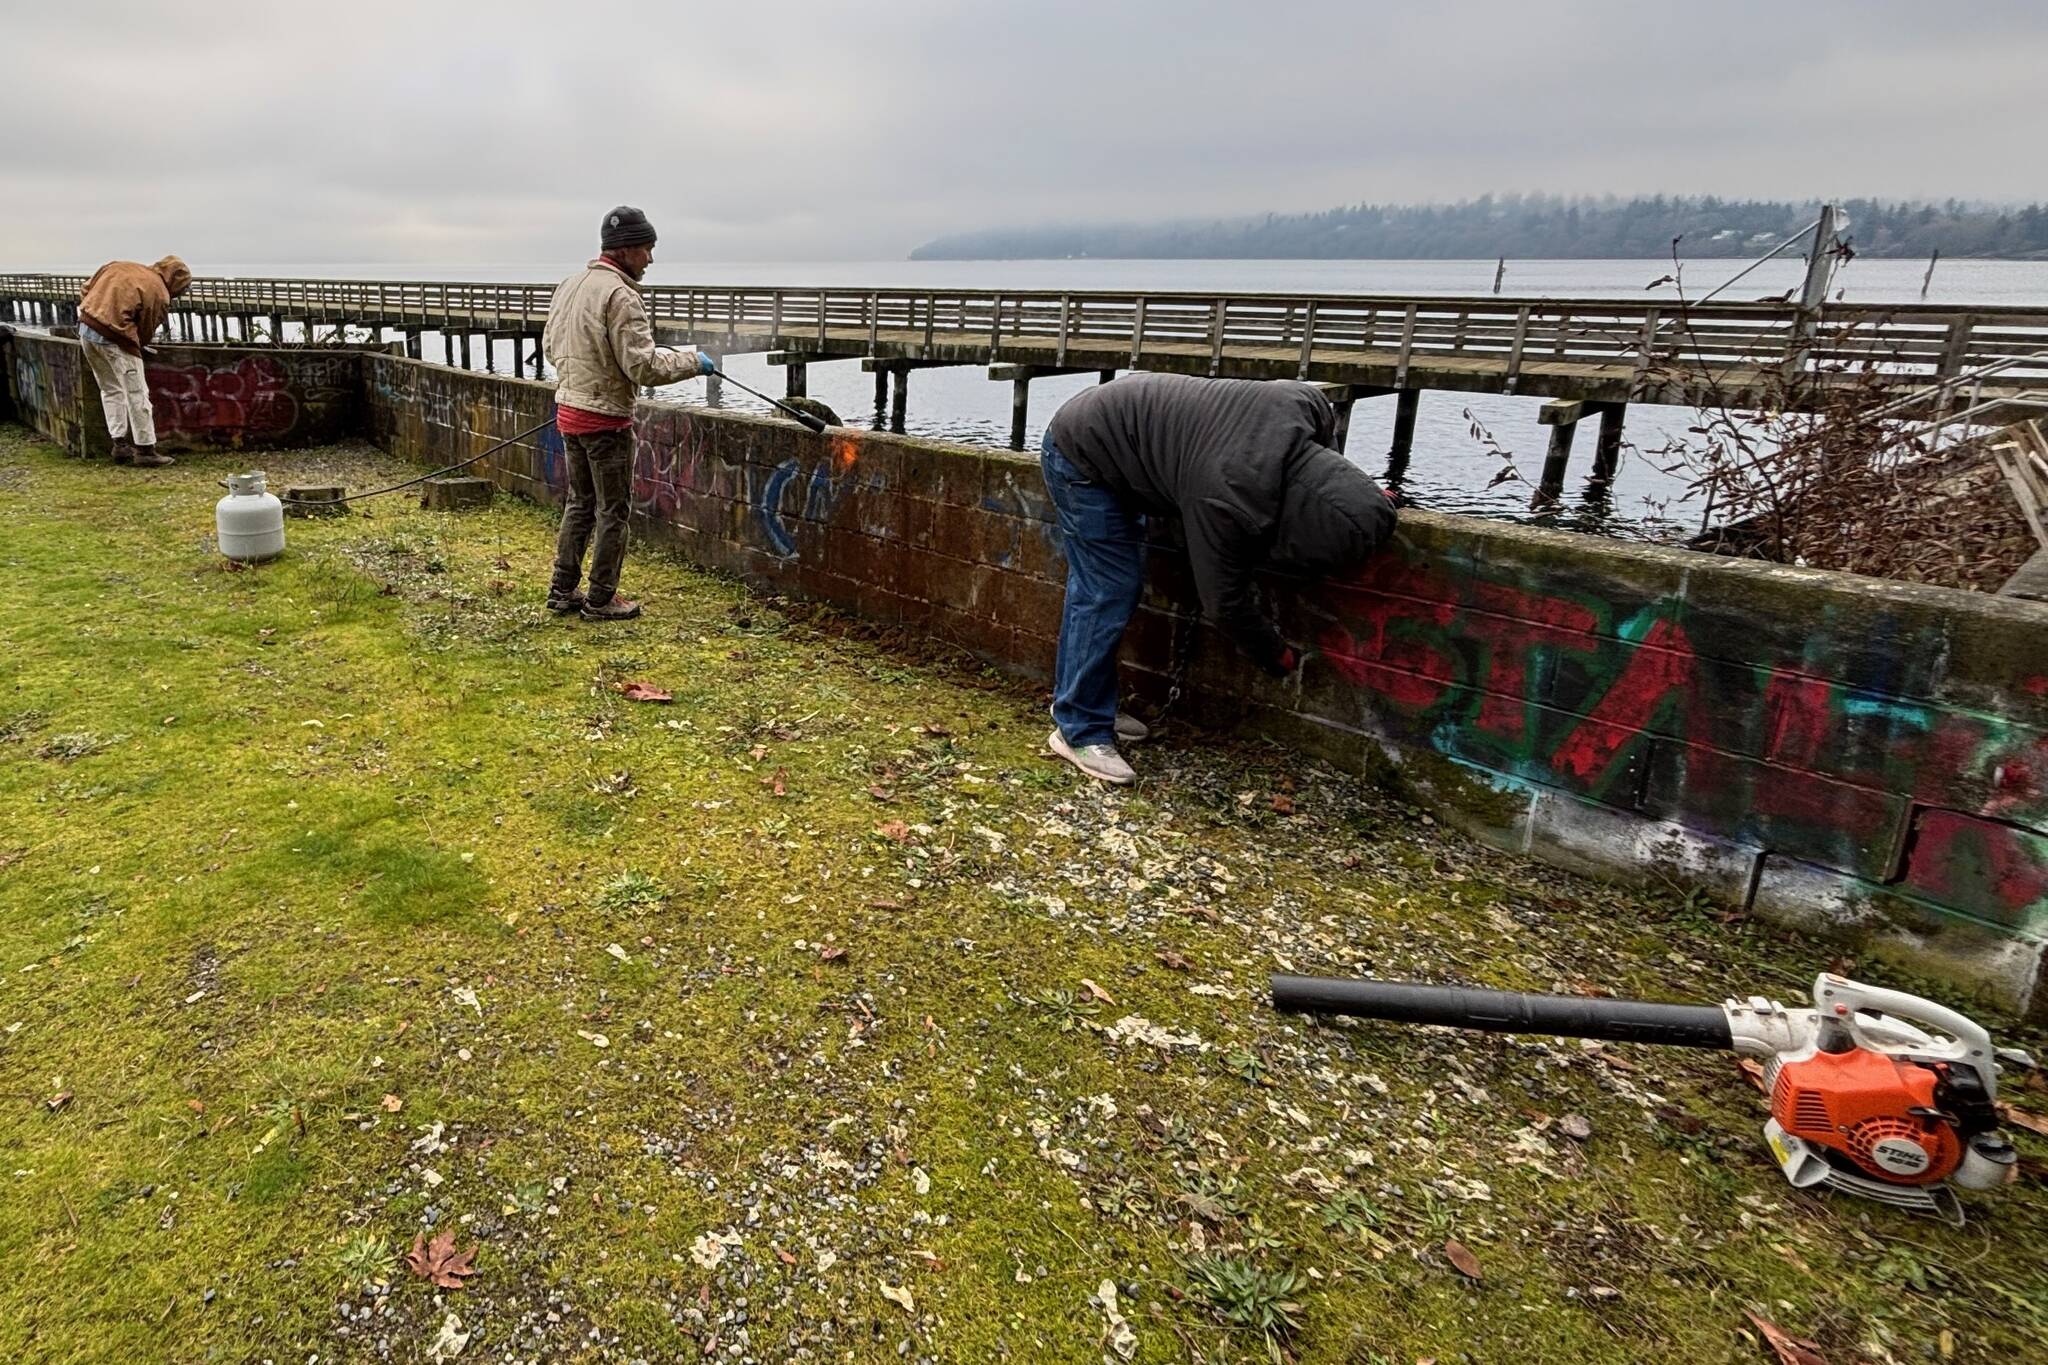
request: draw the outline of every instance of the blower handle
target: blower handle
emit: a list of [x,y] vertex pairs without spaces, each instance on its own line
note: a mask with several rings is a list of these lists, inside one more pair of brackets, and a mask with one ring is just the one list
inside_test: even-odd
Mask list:
[[1500,1032],[1524,1033],[1729,1050],[1734,1045],[1726,1012],[1719,1006],[1669,1004],[1438,986],[1414,983],[1275,975],[1270,983],[1274,1007],[1285,1012],[1331,1014]]

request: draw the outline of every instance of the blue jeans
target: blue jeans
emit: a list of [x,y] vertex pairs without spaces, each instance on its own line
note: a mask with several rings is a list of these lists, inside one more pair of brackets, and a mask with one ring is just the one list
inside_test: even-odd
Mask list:
[[1144,518],[1099,484],[1093,483],[1059,452],[1048,433],[1042,446],[1042,471],[1061,531],[1068,576],[1055,668],[1053,719],[1068,743],[1077,747],[1114,742],[1117,705],[1117,655],[1121,637],[1141,598],[1146,547]]

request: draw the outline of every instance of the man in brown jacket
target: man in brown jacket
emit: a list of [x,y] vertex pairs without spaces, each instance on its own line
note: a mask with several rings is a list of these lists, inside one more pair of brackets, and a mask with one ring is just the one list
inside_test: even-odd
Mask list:
[[[607,214],[601,227],[601,255],[559,286],[552,298],[543,339],[546,358],[557,369],[556,422],[567,455],[568,489],[547,605],[557,615],[576,611],[589,620],[629,619],[640,614],[640,604],[617,594],[626,545],[635,441],[632,423],[637,387],[669,384],[714,372],[717,360],[706,352],[657,348],[641,296],[634,286],[652,262],[656,233],[640,209],[621,205]],[[578,588],[594,528],[588,594]]]
[[167,256],[151,266],[117,260],[101,267],[86,284],[80,297],[78,334],[87,363],[97,381],[116,465],[166,466],[175,462],[155,449],[156,437],[143,356],[157,330],[168,318],[171,300],[185,293],[193,275],[179,257]]

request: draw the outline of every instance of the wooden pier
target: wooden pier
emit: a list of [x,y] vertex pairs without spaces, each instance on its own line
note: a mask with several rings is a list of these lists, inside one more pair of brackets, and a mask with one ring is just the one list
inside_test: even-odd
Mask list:
[[[877,410],[901,431],[912,372],[936,366],[977,366],[1013,386],[1012,447],[1022,447],[1032,380],[1050,375],[1140,370],[1254,379],[1293,378],[1328,385],[1345,418],[1359,398],[1396,397],[1392,460],[1405,462],[1422,391],[1512,394],[1552,400],[1541,419],[1554,430],[1544,484],[1561,483],[1578,419],[1601,418],[1595,473],[1612,464],[1628,403],[1782,405],[1864,372],[1906,391],[2002,363],[1999,374],[1966,395],[1972,404],[2036,396],[2048,387],[2048,309],[1920,304],[1800,306],[1778,302],[1682,305],[1674,301],[1320,294],[658,286],[642,287],[659,339],[727,354],[762,352],[784,369],[788,394],[804,394],[810,364],[857,359],[876,374]],[[176,304],[175,328],[192,339],[279,339],[292,324],[308,339],[346,327],[398,333],[418,358],[426,333],[439,333],[445,362],[470,367],[471,337],[513,341],[513,373],[535,366],[552,284],[202,278]],[[71,322],[84,277],[60,275],[0,274],[0,320]]]

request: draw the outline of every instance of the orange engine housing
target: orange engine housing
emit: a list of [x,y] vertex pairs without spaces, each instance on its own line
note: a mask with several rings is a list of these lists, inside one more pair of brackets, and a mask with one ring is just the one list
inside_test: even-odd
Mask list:
[[1938,1073],[1926,1066],[1858,1048],[1843,1053],[1823,1053],[1779,1066],[1770,1101],[1772,1115],[1785,1131],[1842,1154],[1868,1176],[1894,1184],[1919,1185],[1942,1181],[1956,1169],[1964,1153],[1956,1130],[1942,1119],[1915,1115],[1912,1109],[1934,1110]]

